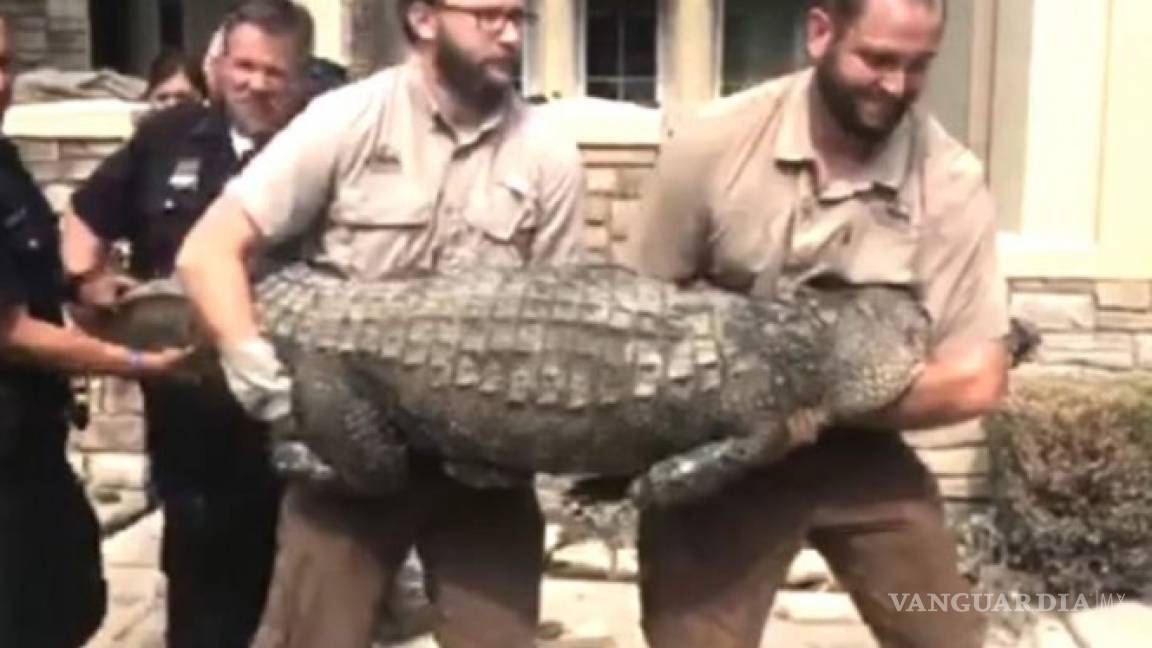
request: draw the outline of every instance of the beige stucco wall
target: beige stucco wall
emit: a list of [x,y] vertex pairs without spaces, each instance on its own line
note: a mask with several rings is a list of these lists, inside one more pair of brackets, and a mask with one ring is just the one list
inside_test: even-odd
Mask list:
[[1152,278],[1152,257],[1144,251],[1152,235],[1152,224],[1143,190],[1148,185],[1147,152],[1152,149],[1152,127],[1146,117],[1152,113],[1152,95],[1147,76],[1152,67],[1152,4],[1144,0],[1033,0],[1027,75],[1028,104],[1024,114],[992,114],[999,128],[993,132],[993,146],[1018,147],[998,166],[993,164],[993,178],[1018,183],[1018,196],[1001,197],[1002,209],[1013,211],[1019,231],[1005,235],[1004,256],[1008,272],[1014,276],[1136,278]]
[[312,14],[315,22],[316,31],[315,54],[346,65],[349,61],[349,53],[346,46],[345,26],[349,8],[347,0],[298,0],[298,2],[308,8]]
[[536,82],[542,94],[549,96],[571,96],[579,94],[577,75],[579,69],[578,52],[579,32],[573,26],[577,24],[576,2],[572,0],[538,0],[537,9],[540,15],[539,28],[539,36],[535,41],[537,49]]
[[717,51],[715,3],[709,0],[665,0],[666,9],[669,13],[666,54],[665,61],[672,81],[665,84],[664,105],[683,107],[704,102],[715,96],[717,88]]

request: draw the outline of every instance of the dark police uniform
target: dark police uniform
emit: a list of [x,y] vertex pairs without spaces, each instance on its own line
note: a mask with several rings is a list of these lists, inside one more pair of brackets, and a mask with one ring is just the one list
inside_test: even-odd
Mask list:
[[[264,426],[249,419],[220,384],[220,392],[207,387],[147,381],[142,385],[154,484],[164,507],[165,523],[161,562],[168,579],[168,636],[169,646],[203,648],[247,646],[261,616],[275,550],[275,530],[280,490],[268,459]],[[131,247],[129,270],[136,279],[145,280],[171,275],[178,249],[187,233],[241,165],[232,144],[230,125],[222,112],[196,105],[182,105],[147,118],[127,144],[107,159],[73,197],[74,212],[103,240],[127,240]]]
[[[0,359],[0,647],[72,648],[82,645],[101,623],[105,609],[105,588],[100,564],[98,527],[94,513],[65,458],[70,392],[67,379],[60,373]],[[55,217],[9,141],[0,138],[0,316],[22,306],[34,317],[55,324],[62,324],[63,279]]]

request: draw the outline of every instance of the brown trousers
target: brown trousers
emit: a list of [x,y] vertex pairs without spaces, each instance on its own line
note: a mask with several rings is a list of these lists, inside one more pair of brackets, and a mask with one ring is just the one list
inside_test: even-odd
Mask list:
[[362,499],[317,492],[298,485],[288,487],[281,511],[279,549],[272,585],[254,648],[369,648],[378,624],[377,614],[411,546],[415,546],[425,566],[429,586],[443,618],[436,632],[437,642],[446,648],[516,648],[532,646],[538,620],[543,554],[543,523],[532,488],[478,491],[462,486],[433,469],[415,471],[410,488],[396,498]]
[[826,559],[882,645],[934,648],[981,646],[985,621],[977,612],[897,612],[888,594],[968,593],[969,585],[958,573],[954,540],[945,525],[935,480],[898,435],[860,431],[829,433],[817,444],[791,454],[783,462],[759,472],[701,504],[647,514],[642,518],[640,531],[641,591],[644,632],[652,648],[758,648],[775,592],[802,543],[807,539]]

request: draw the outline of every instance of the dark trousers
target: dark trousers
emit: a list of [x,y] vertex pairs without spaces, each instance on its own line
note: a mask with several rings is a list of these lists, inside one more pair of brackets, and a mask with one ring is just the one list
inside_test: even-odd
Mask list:
[[168,582],[167,639],[169,648],[247,648],[257,628],[264,604],[276,552],[276,527],[281,489],[268,460],[265,427],[248,419],[225,391],[216,383],[196,385],[159,383],[143,385],[153,482],[160,498],[165,522],[160,561]]
[[248,646],[258,625],[271,575],[275,549],[275,528],[279,499],[278,488],[267,492],[247,493],[213,493],[169,497],[162,502],[165,522],[161,559],[163,570],[168,580],[168,648],[238,648]]
[[387,605],[395,577],[410,548],[415,546],[426,568],[426,576],[443,620],[435,632],[438,643],[446,648],[526,648],[533,645],[538,616],[543,552],[543,521],[532,489],[474,490],[461,485],[433,469],[414,471],[410,488],[395,497],[374,499],[345,497],[291,484],[287,490],[280,519],[280,549],[266,611],[254,646],[261,648],[365,648],[373,643],[381,603]]
[[805,539],[821,552],[882,645],[933,648],[974,648],[982,645],[984,622],[979,612],[899,612],[889,596],[969,593],[970,585],[958,574],[954,538],[946,528],[935,480],[897,434],[854,431],[830,434],[815,445],[795,452],[776,465],[762,470],[703,503],[646,514],[641,521],[639,541],[643,627],[652,648],[756,648],[759,643],[776,590]]
[[[61,447],[53,458],[29,462],[23,457],[8,457],[20,465],[5,461],[0,473],[0,647],[75,648],[83,645],[102,623],[106,607],[106,590],[101,567],[98,523],[80,485],[66,463]],[[36,429],[35,433],[54,434],[58,431]]]

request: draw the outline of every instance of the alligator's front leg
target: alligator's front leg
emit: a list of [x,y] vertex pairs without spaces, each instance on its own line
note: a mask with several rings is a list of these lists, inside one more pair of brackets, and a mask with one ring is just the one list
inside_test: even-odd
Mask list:
[[655,464],[634,480],[629,489],[629,495],[638,507],[662,507],[690,503],[713,494],[753,469],[775,461],[796,447],[815,440],[817,430],[827,419],[820,411],[805,409],[796,413],[786,421],[765,419],[755,423],[755,431],[749,436],[730,438],[702,445],[687,452],[670,457]]
[[725,485],[733,481],[748,469],[747,447],[753,443],[747,439],[726,439],[700,446],[656,463],[633,481],[629,488],[629,496],[639,508],[662,507],[691,503],[719,491]]
[[301,352],[296,355],[294,365],[294,406],[296,429],[291,440],[304,441],[323,463],[331,467],[342,481],[355,492],[377,495],[392,493],[403,486],[407,479],[408,456],[402,437],[391,423],[381,402],[386,396],[373,387],[372,381],[355,370],[345,358],[334,354],[317,352]]

